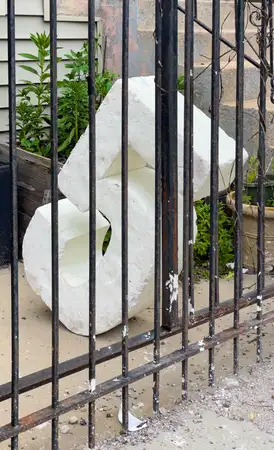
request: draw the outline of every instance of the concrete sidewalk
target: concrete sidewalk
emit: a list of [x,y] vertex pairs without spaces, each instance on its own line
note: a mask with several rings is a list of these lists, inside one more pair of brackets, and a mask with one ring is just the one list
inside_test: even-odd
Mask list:
[[274,382],[273,357],[271,353],[262,364],[250,366],[241,371],[238,377],[226,377],[219,381],[215,388],[207,388],[197,391],[193,390],[189,401],[176,406],[172,411],[168,411],[164,408],[160,408],[160,416],[148,421],[148,428],[126,436],[120,436],[115,439],[107,441],[97,448],[104,450],[114,448],[128,450],[133,449],[142,450],[173,449],[218,450],[224,449],[231,450],[270,450],[274,449]]
[[211,411],[203,411],[201,415],[202,417],[201,422],[195,424],[192,419],[188,421],[186,426],[179,427],[174,431],[163,431],[149,443],[130,444],[122,446],[126,450],[132,449],[141,450],[156,450],[160,448],[171,450],[176,449],[211,450],[231,449],[244,450],[257,450],[261,449],[274,450],[274,437],[263,431],[259,430],[257,426],[249,422],[241,422],[217,416],[217,414]]

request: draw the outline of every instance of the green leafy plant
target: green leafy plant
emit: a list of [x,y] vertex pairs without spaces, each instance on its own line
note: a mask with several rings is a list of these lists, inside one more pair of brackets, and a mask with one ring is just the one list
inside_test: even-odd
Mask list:
[[85,81],[65,80],[60,84],[62,88],[60,97],[58,100],[58,142],[59,144],[58,151],[63,153],[67,157],[69,156],[70,152],[74,147],[80,137],[84,132],[87,126],[89,117],[88,114],[88,93],[87,84]]
[[[64,80],[59,83],[61,90],[61,94],[58,103],[58,122],[59,144],[59,151],[68,157],[71,151],[87,127],[89,119],[88,109],[88,88],[87,77],[89,68],[88,63],[88,44],[84,43],[80,50],[76,52],[72,51],[65,55],[69,62],[64,66],[71,70],[66,75]],[[95,72],[96,110],[111,88],[112,84],[118,76],[109,70],[102,73],[98,73],[98,62],[96,58],[95,63]],[[98,50],[99,43],[97,39],[96,44]]]
[[[251,205],[257,205],[258,200],[257,195],[258,166],[259,166],[258,160],[255,156],[251,156],[248,161],[248,167],[246,177],[246,182],[244,186],[243,197],[243,203]],[[265,205],[268,207],[274,207],[274,175],[273,177],[274,169],[274,160],[272,159],[266,171],[266,174],[264,178],[265,185],[264,186],[264,191]],[[269,170],[270,166],[272,170],[272,174]]]
[[[201,273],[201,268],[208,270],[209,257],[210,251],[210,205],[203,200],[195,201],[195,208],[197,216],[197,235],[194,247],[194,254],[195,264]],[[219,233],[218,245],[219,253],[219,274],[222,276],[228,273],[227,263],[233,262],[234,255],[233,250],[234,228],[234,222],[232,217],[228,216],[225,210],[225,206],[220,202],[218,206],[219,212],[219,223],[218,221]]]
[[274,198],[271,198],[266,201],[266,206],[268,207],[272,207],[273,209],[274,205]]
[[[48,113],[48,108],[50,101],[50,36],[44,32],[29,35],[37,50],[36,54],[23,53],[19,54],[32,63],[35,62],[35,66],[25,64],[20,66],[26,71],[34,76],[36,80],[22,80],[26,86],[18,93],[19,101],[17,107],[17,140],[20,147],[43,156],[50,156],[50,132],[49,127],[51,119]],[[65,55],[68,62],[64,65],[69,71],[62,81],[58,82],[59,93],[58,104],[58,151],[66,159],[88,125],[88,90],[87,77],[89,69],[88,64],[88,44],[84,43],[78,52],[72,50]],[[96,57],[95,62],[95,77],[96,107],[97,109],[107,94],[118,75],[110,71],[99,73],[98,60]],[[99,38],[96,38],[96,54],[100,48]]]
[[184,91],[184,75],[182,74],[181,73],[178,77],[177,84],[177,88],[179,92],[183,93]]
[[103,242],[102,249],[102,255],[104,255],[105,254],[110,243],[112,232],[112,230],[111,225],[108,229]]
[[47,112],[47,108],[50,100],[50,65],[49,61],[50,49],[50,36],[44,32],[30,35],[30,39],[35,45],[37,52],[36,54],[24,53],[20,53],[20,56],[30,61],[35,62],[35,66],[24,64],[20,66],[25,71],[34,75],[35,81],[21,80],[26,86],[20,90],[18,96],[20,100],[17,107],[17,139],[19,144],[22,148],[36,153],[43,156],[47,156],[50,151],[49,136],[49,132],[46,127],[49,123],[49,117]]
[[[69,53],[65,54],[65,57],[69,62],[65,64],[65,67],[71,71],[66,75],[67,79],[76,81],[85,80],[88,74],[89,69],[88,60],[88,44],[86,41],[81,48],[77,51],[70,50]],[[98,62],[95,58],[95,73],[97,73],[98,67]],[[99,47],[99,42],[96,38],[96,51]]]
[[[21,53],[20,55],[31,62],[36,62],[35,67],[31,65],[21,65],[23,69],[36,77],[35,81],[23,80],[26,86],[19,93],[20,100],[17,107],[17,134],[18,144],[24,149],[45,156],[50,156],[50,132],[49,127],[51,119],[48,113],[48,108],[50,101],[50,36],[45,33],[37,33],[30,36],[37,50],[36,54]],[[58,82],[59,93],[58,102],[58,149],[61,158],[66,159],[87,127],[89,119],[88,85],[87,78],[89,70],[88,57],[88,44],[87,42],[77,51],[70,50],[65,56],[67,62],[64,66],[69,70],[63,80]],[[109,70],[99,71],[98,59],[95,58],[95,106],[97,110],[119,75]],[[178,90],[182,92],[184,88],[184,75],[179,75],[178,80]],[[100,48],[99,37],[95,41],[97,55]]]
[[256,180],[258,172],[258,159],[253,155],[249,157],[248,163],[248,167],[246,181],[249,184],[253,183]]
[[98,73],[96,77],[96,109],[98,109],[103,100],[104,99],[111,88],[114,82],[118,77],[118,75],[108,70],[106,70],[101,73]]
[[248,195],[244,194],[242,198],[244,204],[250,204],[252,199],[252,197]]

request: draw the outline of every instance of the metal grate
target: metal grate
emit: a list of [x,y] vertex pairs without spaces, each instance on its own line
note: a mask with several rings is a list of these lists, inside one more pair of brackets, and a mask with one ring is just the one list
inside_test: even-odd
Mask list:
[[[11,423],[0,428],[0,442],[11,439],[11,449],[18,449],[18,435],[47,421],[52,420],[52,449],[59,449],[59,416],[88,403],[88,447],[93,448],[95,444],[95,400],[118,389],[122,389],[122,412],[124,432],[128,431],[129,385],[145,376],[153,375],[153,411],[159,412],[160,371],[176,363],[182,364],[182,395],[186,400],[188,391],[188,359],[203,350],[209,350],[209,384],[214,385],[215,347],[229,340],[234,340],[234,373],[239,371],[239,336],[251,329],[257,329],[257,359],[261,360],[262,344],[262,326],[274,320],[274,311],[263,313],[263,302],[274,295],[274,284],[265,288],[264,245],[264,188],[266,133],[266,84],[273,71],[273,57],[267,63],[267,32],[272,36],[272,8],[266,0],[262,0],[260,22],[260,63],[244,54],[245,0],[236,1],[236,47],[220,36],[220,0],[213,0],[212,30],[198,19],[197,2],[187,2],[184,10],[173,0],[155,2],[155,239],[154,328],[142,334],[129,338],[128,302],[128,91],[129,55],[129,0],[123,0],[122,33],[122,100],[121,140],[122,158],[121,166],[122,182],[121,196],[122,208],[121,250],[122,264],[122,330],[121,341],[96,351],[96,184],[95,69],[94,65],[96,29],[94,1],[88,0],[88,26],[89,64],[88,90],[89,100],[89,202],[90,206],[89,273],[89,353],[60,363],[59,359],[58,208],[58,191],[57,180],[58,168],[57,89],[57,0],[50,0],[51,64],[51,135],[52,159],[51,163],[52,243],[52,367],[19,378],[18,224],[16,128],[15,18],[15,0],[7,0],[8,14],[9,90],[9,142],[12,179],[12,252],[11,267],[12,343],[12,382],[0,386],[0,401],[11,399]],[[193,106],[194,22],[212,34],[211,138],[211,175],[210,184],[211,198],[210,284],[209,307],[192,314],[194,306],[193,215],[192,211],[193,197]],[[219,146],[220,42],[234,49],[237,55],[236,124],[236,177],[235,181],[236,217],[235,280],[233,298],[221,303],[219,299],[218,258],[218,181],[219,173],[218,150]],[[258,250],[257,289],[243,296],[242,262],[243,258],[242,237],[243,139],[244,67],[245,58],[260,69],[259,129]],[[184,230],[178,230],[177,95],[177,9],[185,14],[184,105],[185,110],[184,131]],[[19,417],[19,405],[20,395],[47,384],[52,386],[52,404],[25,417]],[[88,368],[88,389],[63,400],[59,399],[59,380]],[[96,378],[96,365],[122,356],[121,375],[101,383]],[[135,369],[129,369],[129,353],[148,345],[154,344],[154,360]],[[160,355],[160,341],[178,334],[182,334],[182,347],[164,356]],[[181,300],[178,295],[178,233],[183,233],[183,292]],[[209,335],[201,341],[188,344],[188,330],[205,323],[209,323]],[[234,313],[233,327],[216,333],[215,319]],[[257,303],[257,317],[244,323],[240,323],[240,310]],[[182,305],[182,317],[178,317],[179,301]]]

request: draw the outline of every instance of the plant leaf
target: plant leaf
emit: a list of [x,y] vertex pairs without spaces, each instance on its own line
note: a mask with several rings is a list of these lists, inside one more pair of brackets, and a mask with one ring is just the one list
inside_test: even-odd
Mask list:
[[25,65],[20,65],[21,68],[38,76],[40,75],[38,73],[37,70],[32,67]]
[[49,73],[45,73],[41,76],[41,80],[42,82],[45,81],[45,80],[50,78],[50,74]]
[[75,128],[73,128],[70,133],[66,140],[61,144],[62,145],[58,147],[58,152],[64,151],[68,146],[71,142],[74,136],[75,132]]
[[34,54],[24,53],[19,53],[19,55],[27,59],[33,60],[36,61],[38,60],[37,56],[33,55]]

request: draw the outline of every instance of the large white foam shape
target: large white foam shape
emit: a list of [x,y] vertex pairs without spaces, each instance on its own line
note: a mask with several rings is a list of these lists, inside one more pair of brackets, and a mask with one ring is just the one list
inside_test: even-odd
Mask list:
[[[154,168],[155,130],[155,80],[153,76],[147,77],[137,77],[129,79],[128,105],[129,109],[129,170],[135,169],[146,166]],[[96,115],[96,175],[98,180],[110,175],[121,173],[121,80],[117,80],[102,103]],[[59,175],[59,187],[65,196],[83,212],[89,210],[89,198],[88,194],[89,178],[88,168],[89,136],[88,128],[76,145]],[[211,138],[211,119],[200,110],[194,106],[194,200],[210,195],[210,160]],[[228,187],[234,178],[235,141],[219,128],[219,191]],[[178,93],[178,170],[179,192],[183,193],[184,98],[182,94]],[[245,149],[243,153],[244,161],[248,158]]]
[[[97,232],[96,247],[97,264],[96,269],[96,335],[105,332],[121,323],[121,185],[120,176],[116,175],[97,182],[97,217],[96,228]],[[82,213],[67,199],[59,200],[59,259],[60,267],[59,286],[60,320],[70,331],[83,335],[88,335],[88,325],[89,263],[88,259],[89,237],[88,213]],[[129,269],[129,317],[132,317],[151,305],[153,301],[154,245],[154,169],[143,168],[129,172],[129,183],[128,187],[129,207],[128,225],[129,251],[128,265]],[[26,277],[31,287],[51,309],[51,204],[38,208],[26,232],[23,247],[23,254]],[[182,270],[182,209],[183,201],[179,194],[179,270]],[[112,233],[110,242],[105,255],[102,254],[103,241],[110,224]],[[196,237],[196,216],[194,211],[194,234]]]
[[[154,77],[138,77],[129,80],[129,167],[128,203],[129,213],[128,219],[129,249],[128,267],[129,271],[129,318],[153,304],[154,238],[154,158],[155,144]],[[121,82],[119,79],[114,85],[102,104],[96,116],[96,149],[97,235],[96,244],[97,254],[96,277],[96,333],[100,334],[121,323]],[[89,285],[88,246],[89,175],[88,171],[89,143],[88,129],[74,148],[59,176],[59,187],[68,199],[59,201],[60,320],[72,332],[88,335],[88,299]],[[23,253],[26,276],[30,285],[41,297],[47,305],[51,308],[51,205],[45,205],[37,210],[26,233],[23,245]],[[198,109],[194,107],[194,198],[198,199],[209,195],[210,165],[211,125],[210,119]],[[178,170],[179,190],[178,201],[179,207],[178,218],[179,240],[179,272],[182,268],[182,247],[183,225],[182,221],[184,97],[178,93]],[[234,177],[235,141],[219,129],[219,144],[220,190],[228,186]],[[112,233],[107,253],[102,254],[103,241],[111,223]],[[194,210],[194,235],[196,235],[196,216]],[[244,150],[244,160],[248,157]],[[166,280],[168,289],[170,280]]]

